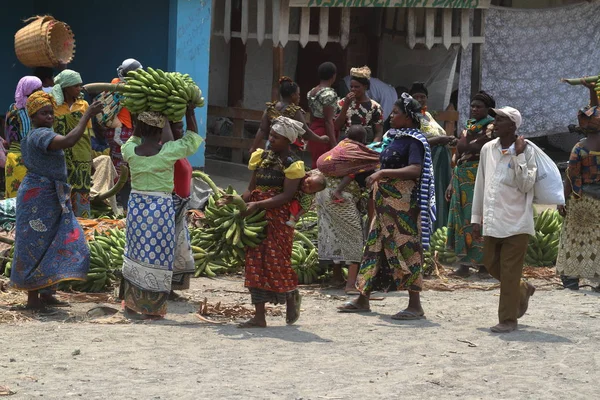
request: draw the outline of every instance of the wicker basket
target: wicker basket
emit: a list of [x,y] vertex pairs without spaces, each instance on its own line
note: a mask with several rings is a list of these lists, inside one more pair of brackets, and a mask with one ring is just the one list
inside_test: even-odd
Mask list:
[[67,64],[72,60],[75,50],[75,42],[73,33],[68,25],[49,16],[40,16],[18,31],[15,35],[15,50],[17,57],[21,63],[28,67],[54,67],[62,63]]

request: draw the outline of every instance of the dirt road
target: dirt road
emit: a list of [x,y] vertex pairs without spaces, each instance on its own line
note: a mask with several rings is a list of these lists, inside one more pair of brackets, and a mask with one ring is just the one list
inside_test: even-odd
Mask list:
[[[426,291],[422,294],[427,320],[408,322],[393,321],[388,317],[406,305],[407,298],[405,293],[386,294],[384,300],[372,302],[371,314],[338,314],[335,308],[344,298],[341,291],[304,288],[303,315],[296,326],[286,326],[283,315],[269,316],[267,329],[238,329],[232,321],[219,326],[201,321],[196,316],[199,301],[206,297],[209,304],[227,310],[227,306],[250,302],[239,277],[212,280],[195,279],[192,290],[184,293],[188,301],[171,302],[168,318],[162,321],[132,323],[124,321],[120,314],[96,320],[84,320],[85,312],[97,304],[72,297],[73,307],[57,316],[1,324],[0,384],[16,393],[10,399],[353,399],[421,398],[426,399],[586,399],[597,398],[600,375],[600,296],[588,290],[568,291],[547,283],[536,292],[517,332],[506,335],[491,334],[488,328],[495,323],[499,290]],[[15,316],[6,311],[16,298],[14,293],[1,293],[0,308],[4,322]],[[495,281],[482,282],[479,288],[491,288]],[[104,302],[108,306],[119,308],[116,303]],[[283,308],[274,308],[275,315]]]

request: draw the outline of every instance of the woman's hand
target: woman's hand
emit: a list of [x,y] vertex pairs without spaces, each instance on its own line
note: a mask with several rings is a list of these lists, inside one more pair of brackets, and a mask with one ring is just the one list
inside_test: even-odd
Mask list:
[[337,203],[341,203],[345,202],[345,200],[341,192],[337,190],[335,190],[332,194],[332,198],[333,202]]
[[249,203],[250,198],[251,194],[252,193],[248,190],[244,192],[241,197],[247,203]]
[[453,190],[452,184],[449,184],[445,192],[445,200],[448,202],[450,202],[454,191]]
[[595,90],[596,83],[594,82],[587,82],[586,79],[588,77],[585,77],[581,79],[581,81],[582,85],[591,90]]
[[330,143],[330,140],[328,136],[324,135],[325,136],[320,136],[319,141],[321,143]]
[[103,103],[98,100],[94,100],[91,105],[90,105],[86,111],[87,115],[87,118],[90,118],[102,112],[103,108]]
[[372,187],[374,183],[379,181],[380,180],[384,177],[382,173],[382,171],[377,171],[369,176],[366,180],[366,183],[368,187]]
[[472,224],[472,236],[473,240],[479,240],[481,236],[481,225],[479,224]]
[[247,203],[247,208],[245,212],[241,213],[241,216],[244,217],[251,215],[255,213],[260,210],[260,206],[259,202],[251,202]]
[[354,92],[350,92],[345,96],[343,106],[345,109],[349,108],[350,105],[355,98],[356,97]]
[[566,217],[567,210],[566,205],[559,205],[558,204],[557,209],[559,213],[562,217]]

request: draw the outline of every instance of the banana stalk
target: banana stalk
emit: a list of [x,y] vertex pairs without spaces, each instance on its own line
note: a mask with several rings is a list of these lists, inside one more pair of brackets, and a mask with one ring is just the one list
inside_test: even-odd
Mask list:
[[245,212],[247,208],[247,206],[244,200],[239,195],[235,195],[225,194],[218,200],[217,200],[216,204],[220,207],[225,206],[229,204],[233,205],[241,211],[239,212]]
[[214,194],[218,196],[221,192],[221,191],[207,174],[201,171],[193,171],[192,176],[195,177],[202,179],[203,181],[207,183],[213,192]]
[[590,83],[594,83],[598,81],[600,78],[600,76],[596,75],[597,76],[591,76],[584,78],[573,78],[569,79],[565,78],[561,79],[561,82],[563,82],[567,83],[571,85],[580,85],[584,82]]
[[122,92],[124,89],[125,83],[112,84],[108,83],[89,83],[84,85],[83,84],[83,89],[90,94],[97,94],[103,92]]
[[121,174],[116,184],[109,190],[103,193],[100,193],[91,200],[102,201],[111,197],[115,195],[123,188],[127,181],[129,174],[129,169],[125,164],[120,167]]

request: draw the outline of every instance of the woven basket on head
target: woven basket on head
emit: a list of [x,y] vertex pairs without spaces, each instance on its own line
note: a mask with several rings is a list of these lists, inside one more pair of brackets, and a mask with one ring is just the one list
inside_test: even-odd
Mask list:
[[28,67],[54,67],[61,63],[67,64],[73,59],[75,44],[74,35],[68,25],[49,16],[34,17],[33,21],[18,31],[15,35],[15,52],[19,61]]

